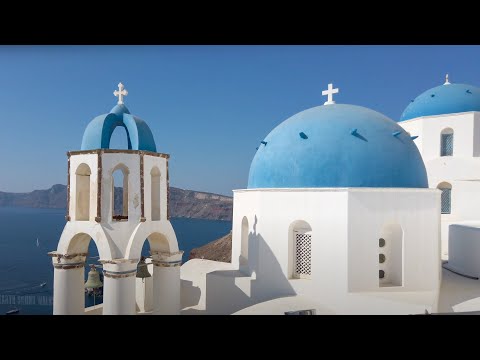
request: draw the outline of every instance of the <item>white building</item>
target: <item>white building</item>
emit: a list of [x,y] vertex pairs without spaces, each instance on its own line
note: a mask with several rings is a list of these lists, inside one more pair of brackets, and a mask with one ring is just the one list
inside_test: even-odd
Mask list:
[[[131,114],[123,103],[123,96],[128,94],[121,83],[118,90],[113,93],[119,97],[118,104],[108,113],[94,118],[85,129],[81,150],[68,152],[68,197],[66,223],[56,251],[49,253],[52,257],[54,268],[54,314],[82,314],[86,313],[84,299],[84,270],[90,239],[95,242],[103,265],[104,283],[103,305],[87,310],[88,313],[119,314],[134,314],[140,311],[156,314],[177,314],[180,310],[180,269],[182,252],[178,248],[177,240],[168,216],[168,155],[157,152],[153,136],[147,124],[139,118]],[[150,271],[154,275],[144,281],[135,277],[143,245],[146,240],[150,242],[151,258]],[[126,128],[129,149],[110,149],[110,139],[114,130],[118,126]],[[123,198],[123,209],[114,209],[114,175],[117,171],[122,178]]]
[[[420,153],[409,135],[394,121],[377,112],[360,106],[335,104],[331,97],[335,90],[329,85],[329,98],[325,105],[302,111],[278,125],[260,144],[251,165],[247,189],[234,191],[232,266],[218,266],[204,261],[188,262],[182,267],[182,279],[205,290],[199,302],[208,313],[233,313],[268,300],[285,298],[297,306],[307,305],[321,313],[352,314],[411,314],[437,311],[441,274],[439,229],[440,225],[440,191],[428,188],[427,174]],[[209,272],[203,281],[195,274]],[[187,296],[182,293],[184,306],[189,306]]]
[[[429,185],[442,191],[441,200],[441,221],[442,257],[449,260],[449,267],[468,275],[480,276],[480,270],[476,264],[480,256],[480,252],[474,244],[480,242],[480,232],[477,227],[480,222],[480,89],[471,85],[450,83],[447,76],[445,84],[425,91],[411,102],[405,110],[399,124],[413,136],[417,136],[415,142],[423,158],[427,170]],[[455,227],[460,230],[451,232]],[[463,227],[470,229],[462,231]],[[471,235],[465,237],[466,232]]]

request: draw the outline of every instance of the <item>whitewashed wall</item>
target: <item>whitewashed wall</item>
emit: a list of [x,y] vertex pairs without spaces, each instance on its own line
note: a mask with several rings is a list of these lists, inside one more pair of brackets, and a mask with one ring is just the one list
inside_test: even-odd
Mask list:
[[[422,308],[435,309],[440,283],[440,191],[431,189],[366,189],[280,189],[240,190],[234,191],[234,204],[232,258],[232,265],[238,269],[241,249],[242,218],[247,217],[249,226],[248,263],[251,276],[250,289],[242,291],[252,302],[295,294],[307,295],[319,300],[323,305],[339,313],[376,313],[382,310],[372,306],[386,301],[390,302],[389,312],[412,313]],[[403,253],[404,269],[404,285],[400,287],[379,287],[378,239],[385,225],[390,223],[399,223],[404,231]],[[291,232],[292,224],[301,219],[309,224],[312,230],[312,279],[291,279],[292,245]],[[416,302],[407,297],[419,293],[430,294]],[[217,288],[212,279],[217,275],[213,274],[207,280],[207,304],[208,308],[209,279],[213,289]],[[225,273],[222,277],[223,288],[227,289],[228,277]],[[237,296],[237,302],[242,302],[241,296]]]

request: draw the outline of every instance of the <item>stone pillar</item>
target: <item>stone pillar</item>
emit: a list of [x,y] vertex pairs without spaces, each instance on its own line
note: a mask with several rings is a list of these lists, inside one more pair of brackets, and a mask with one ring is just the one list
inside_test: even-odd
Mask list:
[[85,311],[84,268],[87,254],[61,254],[54,251],[47,254],[52,257],[52,261],[54,268],[53,311],[53,315],[83,315]]
[[180,268],[182,260],[183,250],[175,253],[163,252],[151,252],[153,267],[153,315],[175,315],[180,313],[180,287],[181,283],[180,276]]
[[104,284],[103,299],[103,315],[136,315],[135,287],[136,273],[138,260],[115,259],[113,260],[99,261],[103,263]]

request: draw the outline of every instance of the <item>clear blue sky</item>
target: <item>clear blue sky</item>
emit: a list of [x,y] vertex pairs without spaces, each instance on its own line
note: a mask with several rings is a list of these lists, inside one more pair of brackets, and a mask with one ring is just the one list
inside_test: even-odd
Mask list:
[[[330,81],[341,90],[335,101],[369,107],[397,120],[409,101],[425,90],[443,83],[445,73],[449,73],[451,82],[480,85],[480,46],[0,46],[0,102],[1,106],[0,155],[0,191],[24,192],[47,188],[56,183],[66,184],[67,150],[79,150],[84,129],[95,116],[108,112],[117,102],[112,93],[119,81],[123,81],[129,93],[124,102],[132,113],[147,121],[154,135],[158,151],[170,154],[171,186],[231,195],[231,190],[246,187],[250,163],[260,141],[278,124],[299,111],[322,104],[326,100],[320,95]],[[117,130],[112,140],[115,145],[127,143]]]

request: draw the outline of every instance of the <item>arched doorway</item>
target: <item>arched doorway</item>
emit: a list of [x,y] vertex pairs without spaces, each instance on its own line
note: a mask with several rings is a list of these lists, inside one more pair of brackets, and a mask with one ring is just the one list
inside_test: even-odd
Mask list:
[[[97,262],[99,259],[97,246],[88,233],[77,233],[69,240],[65,250],[65,254],[54,254],[54,259],[53,263],[54,267],[54,314],[83,314],[96,309],[96,313],[101,313],[101,307],[97,306],[92,310],[93,305],[100,305],[103,301],[103,285],[96,282],[93,287],[88,287],[86,292],[85,284],[88,278],[88,273],[90,269],[90,265],[94,265],[96,270],[99,274],[100,281],[103,283],[101,272],[101,264]],[[92,284],[90,281],[87,286]]]
[[[180,278],[181,252],[173,253],[172,255],[168,240],[164,234],[156,232],[149,235],[143,244],[141,254],[145,259],[145,265],[140,262],[137,268],[136,288],[135,293],[138,313],[168,314],[177,314],[180,310]],[[139,273],[148,277],[138,277]],[[145,267],[148,272],[145,271]]]

